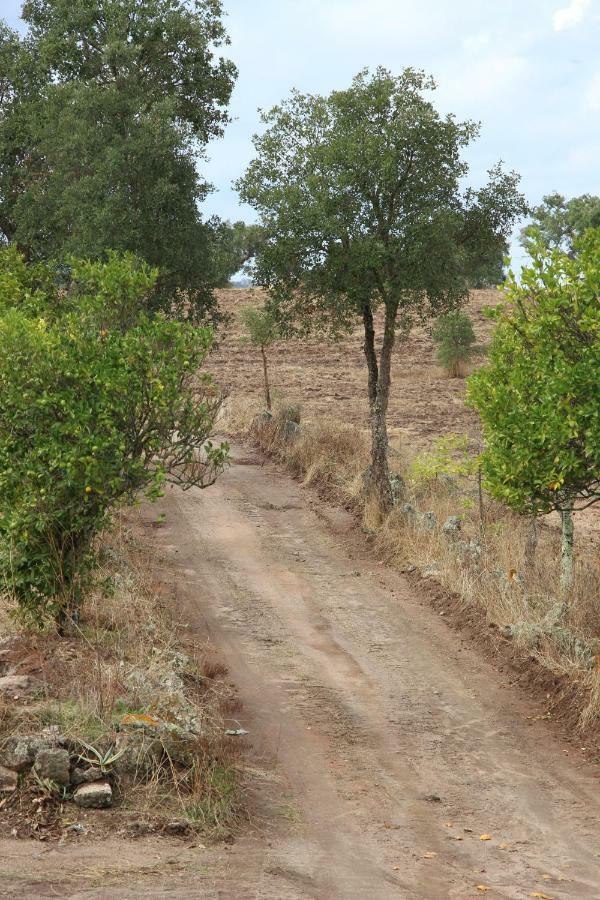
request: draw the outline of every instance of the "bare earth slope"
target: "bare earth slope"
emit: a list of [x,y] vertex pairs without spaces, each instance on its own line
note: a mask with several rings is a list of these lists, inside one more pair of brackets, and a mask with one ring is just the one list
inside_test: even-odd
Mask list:
[[[480,896],[477,885],[488,887],[488,898],[600,898],[600,798],[592,771],[575,764],[535,717],[537,709],[518,695],[424,603],[415,598],[401,576],[375,564],[347,514],[323,506],[288,477],[237,448],[237,462],[213,488],[202,493],[173,491],[147,514],[148,521],[164,510],[167,524],[155,533],[169,571],[177,570],[176,591],[184,619],[202,640],[208,635],[225,660],[245,706],[232,726],[246,728],[252,745],[255,817],[251,834],[231,847],[174,851],[151,842],[121,843],[111,858],[108,847],[89,848],[84,866],[105,872],[102,883],[93,887],[60,877],[71,852],[66,848],[43,855],[40,846],[2,846],[2,896],[251,898],[257,900],[425,898],[431,900]],[[10,876],[7,861],[19,856],[28,875]],[[123,858],[134,859],[126,876],[115,882],[114,875]],[[144,873],[143,868],[162,853],[162,860]],[[50,891],[38,889],[42,874]]]

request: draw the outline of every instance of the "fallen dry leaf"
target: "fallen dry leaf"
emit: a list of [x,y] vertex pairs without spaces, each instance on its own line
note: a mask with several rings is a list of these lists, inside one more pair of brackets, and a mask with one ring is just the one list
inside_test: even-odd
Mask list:
[[502,850],[508,850],[509,848],[509,844],[505,843],[503,843],[499,845],[499,849]]
[[488,892],[490,889],[488,886],[484,885],[477,885],[476,888],[479,892],[484,893]]
[[436,857],[437,853],[430,851],[427,852],[423,854],[423,858],[428,859],[432,859]]
[[480,836],[480,840],[483,841],[488,841],[492,840],[492,836],[489,834],[483,834]]
[[554,898],[542,892],[532,892],[529,896],[533,898],[538,898],[538,900],[554,900]]

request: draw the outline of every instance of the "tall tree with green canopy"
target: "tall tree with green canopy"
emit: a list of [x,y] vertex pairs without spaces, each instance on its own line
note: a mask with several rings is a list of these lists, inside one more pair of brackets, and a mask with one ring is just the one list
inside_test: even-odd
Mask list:
[[521,243],[525,250],[535,252],[540,241],[549,249],[559,249],[573,255],[575,251],[575,243],[589,227],[600,228],[600,197],[586,194],[568,200],[558,192],[544,196],[542,203],[532,209],[532,221],[521,232]]
[[[472,273],[502,249],[515,219],[525,208],[517,188],[518,177],[494,167],[488,184],[477,191],[461,187],[469,169],[460,152],[477,136],[478,126],[472,122],[458,123],[452,115],[440,116],[426,95],[436,84],[422,72],[406,69],[397,77],[381,67],[374,74],[362,70],[347,90],[335,91],[326,97],[293,92],[290,98],[262,116],[267,130],[254,139],[257,155],[238,184],[241,197],[258,211],[265,238],[257,259],[257,281],[268,288],[271,306],[287,333],[314,331],[335,336],[351,328],[358,317],[364,327],[372,442],[371,465],[366,481],[368,517],[375,521],[390,508],[387,417],[391,380],[392,351],[398,337],[405,339],[413,324],[459,307],[467,297]],[[376,337],[376,312],[382,310],[383,326],[378,347]]]
[[210,289],[217,277],[212,226],[202,221],[198,208],[210,188],[196,172],[208,141],[222,133],[236,70],[232,62],[215,55],[217,47],[227,43],[219,0],[48,0],[26,0],[21,15],[30,28],[22,40],[3,25],[0,35],[0,224],[4,240],[16,243],[31,260],[68,255],[102,259],[108,250],[130,251],[161,269],[153,298],[154,306],[200,316],[213,304]]
[[491,344],[490,363],[470,378],[469,398],[481,416],[486,447],[482,458],[486,484],[492,495],[522,513],[535,516],[557,510],[563,517],[562,587],[565,593],[571,589],[573,574],[573,511],[600,502],[600,241],[600,229],[591,229],[574,244],[574,257],[558,249],[550,250],[541,242],[532,248],[533,264],[523,269],[519,283],[511,273],[507,283],[507,303],[493,311],[498,323]]
[[226,287],[229,283],[232,276],[240,270],[246,270],[247,265],[257,254],[263,238],[263,231],[260,225],[254,224],[247,224],[242,221],[231,222],[218,220],[211,221],[214,229],[214,261],[215,283],[217,287]]

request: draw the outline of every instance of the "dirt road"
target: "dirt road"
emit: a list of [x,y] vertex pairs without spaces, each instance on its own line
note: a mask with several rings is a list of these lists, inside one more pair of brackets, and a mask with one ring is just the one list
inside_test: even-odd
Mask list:
[[[199,897],[250,900],[442,898],[595,898],[600,896],[600,801],[597,781],[554,740],[530,704],[411,591],[400,575],[376,564],[347,514],[327,508],[275,468],[238,447],[235,464],[213,488],[202,493],[173,491],[147,517],[166,512],[166,525],[156,532],[169,571],[178,573],[176,588],[184,619],[201,641],[208,637],[227,664],[244,705],[234,725],[249,731],[256,813],[249,835],[229,848],[170,850],[153,843],[137,844],[137,863],[120,882],[110,879],[111,846],[96,849],[82,865],[104,866],[105,883],[36,893],[45,896],[94,897]],[[143,867],[155,854],[162,861],[144,873]],[[133,850],[120,844],[121,859]],[[66,864],[66,847],[58,859]]]
[[245,705],[241,722],[268,768],[275,762],[283,780],[272,792],[293,822],[268,834],[264,854],[257,853],[256,870],[239,897],[440,898],[478,896],[477,885],[490,886],[489,897],[523,898],[538,892],[557,897],[600,897],[600,804],[596,782],[572,765],[541,724],[530,718],[537,711],[521,699],[423,603],[414,598],[402,578],[373,562],[346,514],[324,508],[284,474],[237,450],[238,462],[215,487],[202,495],[171,493],[165,505],[167,524],[161,535],[178,563],[190,621],[208,634],[223,654]]

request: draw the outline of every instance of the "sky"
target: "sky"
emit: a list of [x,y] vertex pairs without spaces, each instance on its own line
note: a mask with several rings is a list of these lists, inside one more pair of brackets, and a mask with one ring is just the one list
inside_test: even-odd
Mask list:
[[[203,207],[207,215],[215,213],[224,218],[254,220],[253,211],[241,205],[232,185],[253,156],[252,134],[260,128],[258,108],[268,109],[288,95],[292,86],[309,93],[327,93],[347,86],[361,68],[382,65],[397,73],[407,66],[426,70],[439,84],[432,99],[440,111],[481,122],[481,136],[468,152],[473,187],[485,181],[487,170],[499,159],[522,175],[522,188],[529,202],[538,203],[543,195],[557,190],[568,197],[584,193],[600,194],[600,0],[424,0],[223,0],[231,45],[224,51],[238,65],[239,75],[230,110],[233,120],[222,139],[213,143],[200,169],[215,188]],[[13,25],[18,25],[19,0],[0,0],[1,15]],[[524,260],[516,242],[512,246],[516,267]]]

